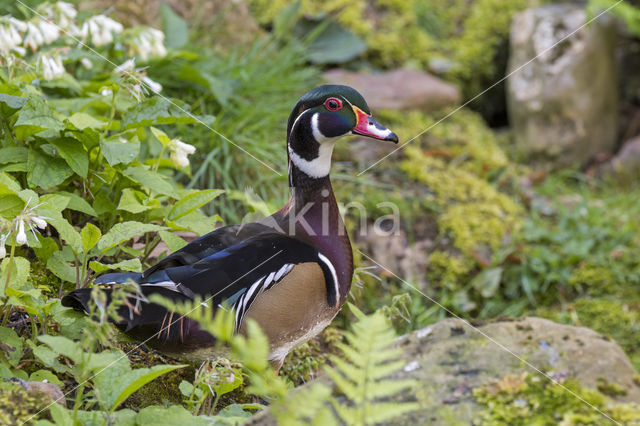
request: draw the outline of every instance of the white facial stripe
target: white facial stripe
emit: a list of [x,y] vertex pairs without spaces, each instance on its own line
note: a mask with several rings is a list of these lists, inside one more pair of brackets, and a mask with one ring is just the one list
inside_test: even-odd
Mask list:
[[326,142],[319,145],[318,157],[310,161],[308,161],[298,155],[289,147],[288,149],[291,161],[303,172],[311,177],[316,178],[324,177],[329,174],[331,166],[331,157],[335,142]]
[[339,286],[337,275],[334,267],[328,258],[321,253],[318,253],[318,256],[321,261],[330,269],[334,283],[335,288],[336,300],[340,299]]

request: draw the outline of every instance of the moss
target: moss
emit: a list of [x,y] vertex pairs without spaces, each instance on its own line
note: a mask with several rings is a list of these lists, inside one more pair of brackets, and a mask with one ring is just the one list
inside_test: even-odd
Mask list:
[[537,309],[537,314],[553,320],[588,327],[613,339],[622,347],[630,358],[636,369],[640,369],[640,315],[636,308],[632,308],[629,301],[623,301],[600,298],[581,298],[570,305],[567,313],[558,312],[548,308]]
[[596,296],[606,294],[610,294],[616,284],[616,280],[613,273],[610,268],[598,266],[582,265],[572,271],[569,281],[570,286],[581,290],[585,289],[590,295]]
[[605,378],[601,377],[597,379],[597,389],[604,394],[611,397],[616,397],[623,396],[627,395],[627,390],[623,387],[615,383],[610,382]]
[[633,381],[635,385],[640,387],[640,374],[637,374],[633,376]]
[[44,394],[30,394],[21,385],[11,385],[7,388],[3,386],[0,390],[0,424],[6,425],[17,424],[22,424],[30,420],[32,421],[37,419],[48,418],[48,410],[41,412],[43,407],[49,406],[50,402],[50,398]]
[[480,414],[478,424],[487,425],[507,424],[512,425],[553,425],[557,424],[574,425],[602,425],[603,419],[601,414],[588,405],[584,401],[616,420],[623,423],[640,419],[640,406],[633,404],[613,404],[599,391],[582,387],[576,380],[570,379],[563,382],[561,387],[544,378],[525,373],[520,376],[509,375],[473,390],[476,401],[484,407]]
[[316,375],[319,368],[324,364],[328,362],[329,355],[339,353],[336,344],[343,341],[343,332],[335,328],[331,327],[326,329],[319,335],[315,337],[306,343],[295,348],[287,357],[279,373],[284,376],[297,386],[312,380]]
[[[123,407],[138,410],[149,406],[156,405],[182,404],[182,396],[179,389],[179,385],[182,380],[192,380],[194,373],[194,367],[187,367],[181,369],[175,370],[163,375],[141,388],[133,394],[123,403]],[[137,343],[124,344],[122,349],[127,353],[131,363],[131,368],[147,368],[161,364],[182,364],[182,362],[165,356],[154,350],[141,349]]]
[[[496,75],[496,52],[506,44],[513,15],[529,5],[529,0],[457,0],[445,2],[432,0],[330,0],[321,2],[310,0],[302,0],[300,10],[302,15],[320,17],[330,15],[342,25],[364,39],[368,44],[367,58],[374,64],[387,68],[411,63],[424,68],[434,64],[438,61],[448,63],[450,77],[461,82],[469,88],[464,92],[476,94],[481,82]],[[259,21],[264,24],[272,23],[280,11],[289,4],[289,0],[250,0],[252,11]]]

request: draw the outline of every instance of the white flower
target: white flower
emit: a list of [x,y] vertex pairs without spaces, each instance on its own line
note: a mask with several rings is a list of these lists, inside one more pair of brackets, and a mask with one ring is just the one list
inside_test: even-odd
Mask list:
[[30,218],[33,223],[40,229],[45,229],[47,225],[47,223],[44,218],[36,215],[35,215]]
[[73,27],[73,21],[77,14],[77,12],[73,5],[66,2],[58,1],[55,6],[57,10],[57,24],[61,27],[65,29]]
[[142,76],[142,82],[146,84],[149,88],[152,91],[156,93],[160,93],[162,89],[162,85],[156,82],[150,78],[146,76]]
[[28,32],[24,40],[24,45],[31,48],[34,51],[41,45],[45,42],[42,34],[40,30],[36,25],[31,22],[27,22],[27,28]]
[[115,73],[129,72],[134,70],[135,66],[135,60],[133,59],[129,59],[122,64],[116,67],[114,70]]
[[18,232],[15,238],[15,242],[20,245],[23,245],[27,243],[27,236],[25,230],[25,226],[24,221],[21,217],[18,222]]
[[19,33],[27,30],[27,24],[10,16],[0,17],[0,51],[6,53],[11,50],[15,50],[21,48],[20,45],[22,41],[22,37]]
[[0,259],[3,259],[6,255],[7,251],[6,253],[5,243],[9,235],[8,232],[7,234],[1,235],[0,236]]
[[93,64],[91,60],[87,58],[82,58],[80,61],[83,66],[88,69],[92,69],[93,68]]
[[166,55],[167,51],[164,45],[164,40],[165,36],[163,32],[159,30],[151,28],[146,28],[141,30],[137,37],[134,38],[132,42],[132,49],[140,56],[143,61],[147,60],[151,57],[162,57]]
[[175,165],[179,167],[185,167],[189,165],[188,155],[195,153],[196,149],[195,147],[189,144],[183,142],[176,138],[171,140],[168,146],[171,151],[170,158]]
[[60,30],[58,26],[43,19],[38,22],[38,26],[42,35],[44,43],[42,44],[49,44],[53,42],[58,39],[60,34]]
[[132,96],[139,102],[143,99],[146,93],[146,92],[139,82],[137,84],[132,85],[128,87],[128,89]]
[[89,35],[91,36],[91,42],[96,46],[100,46],[111,43],[114,40],[113,33],[120,34],[123,30],[123,26],[118,22],[104,15],[101,14],[90,17],[83,25],[81,31],[84,36]]
[[113,91],[111,89],[105,88],[101,90],[100,94],[103,96],[107,97],[111,97],[113,95]]
[[62,77],[64,75],[65,71],[60,55],[56,55],[52,57],[44,54],[41,54],[38,60],[38,66],[42,73],[45,80],[50,80]]

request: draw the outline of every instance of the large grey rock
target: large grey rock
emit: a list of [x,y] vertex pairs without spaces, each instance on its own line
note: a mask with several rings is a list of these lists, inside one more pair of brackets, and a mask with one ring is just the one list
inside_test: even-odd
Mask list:
[[328,83],[348,85],[353,87],[361,93],[372,110],[387,109],[418,109],[429,111],[457,104],[461,98],[458,88],[424,72],[405,69],[401,69],[375,74],[354,72],[340,69],[334,69],[325,73],[324,78]]
[[[631,402],[640,403],[640,386],[633,381],[635,371],[627,356],[614,341],[588,328],[560,324],[544,319],[531,317],[514,320],[505,320],[472,326],[463,320],[447,319],[400,338],[397,344],[402,349],[405,366],[395,378],[402,379],[410,378],[418,381],[419,385],[407,393],[399,395],[396,399],[418,401],[422,407],[417,411],[387,423],[397,425],[433,424],[437,425],[472,424],[483,408],[474,399],[472,390],[509,375],[520,376],[525,372],[545,379],[543,373],[560,382],[567,378],[576,378],[583,387],[597,388],[599,379],[623,387],[627,394],[611,399],[616,402]],[[264,425],[276,424],[266,411],[252,418],[247,424]],[[321,376],[320,380],[327,381]]]
[[604,174],[623,181],[628,181],[630,182],[640,177],[640,136],[626,142],[621,149],[610,162],[603,166],[603,170]]
[[556,165],[582,166],[599,153],[611,152],[615,145],[618,113],[618,88],[614,53],[616,38],[616,25],[606,14],[585,27],[586,13],[583,7],[571,4],[554,4],[527,10],[517,15],[512,22],[510,58],[508,70],[507,99],[509,113],[519,151],[537,161],[548,161]]

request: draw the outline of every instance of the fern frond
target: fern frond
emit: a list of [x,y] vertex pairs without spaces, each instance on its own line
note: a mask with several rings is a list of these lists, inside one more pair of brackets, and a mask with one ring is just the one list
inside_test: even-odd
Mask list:
[[348,344],[337,344],[338,348],[342,351],[342,357],[330,357],[335,367],[328,367],[324,370],[348,401],[340,404],[336,399],[331,400],[334,409],[343,422],[350,425],[367,425],[377,423],[419,408],[417,403],[386,402],[389,398],[416,385],[416,380],[394,380],[389,377],[400,370],[406,363],[398,358],[402,353],[400,349],[392,347],[397,337],[387,318],[380,311],[367,316],[350,304],[352,310],[359,321],[351,326],[351,331],[344,333]]

